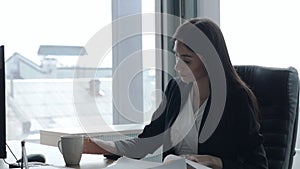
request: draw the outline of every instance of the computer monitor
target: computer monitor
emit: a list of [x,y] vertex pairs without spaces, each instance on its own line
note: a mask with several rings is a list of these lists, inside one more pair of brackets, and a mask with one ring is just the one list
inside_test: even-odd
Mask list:
[[4,45],[0,46],[0,159],[4,159],[7,157],[6,148],[6,108],[5,110],[6,105],[5,98],[6,94],[5,83],[5,66],[4,49]]

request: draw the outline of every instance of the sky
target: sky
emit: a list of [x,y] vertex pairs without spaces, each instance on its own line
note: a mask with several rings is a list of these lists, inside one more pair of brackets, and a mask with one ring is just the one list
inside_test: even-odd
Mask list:
[[1,7],[0,14],[1,18],[0,35],[0,43],[5,45],[5,49],[6,59],[10,57],[15,51],[37,63],[40,61],[40,56],[37,55],[39,45],[57,45],[84,46],[93,35],[102,28],[111,22],[111,6],[110,1],[96,0],[34,0],[1,0]]

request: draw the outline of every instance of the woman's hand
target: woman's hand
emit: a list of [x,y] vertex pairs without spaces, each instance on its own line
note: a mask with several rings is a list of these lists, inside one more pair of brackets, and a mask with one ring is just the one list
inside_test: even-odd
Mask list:
[[103,152],[102,148],[99,146],[93,141],[89,138],[85,138],[84,140],[84,144],[83,153],[90,154],[104,154],[101,152]]
[[223,165],[222,164],[222,160],[219,158],[214,156],[208,155],[183,155],[181,156],[189,160],[200,163],[205,166],[210,167],[214,169],[222,169]]
[[114,152],[115,148],[114,143],[112,142],[108,142],[100,140],[93,140],[89,138],[85,138],[84,141],[83,153],[88,154],[103,154],[108,155],[113,153],[110,152]]

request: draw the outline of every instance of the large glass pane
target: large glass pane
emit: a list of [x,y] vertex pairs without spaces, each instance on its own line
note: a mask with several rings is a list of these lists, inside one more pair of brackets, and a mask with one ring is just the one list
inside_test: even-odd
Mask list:
[[[82,0],[46,0],[42,1],[36,0],[11,0],[2,2],[0,14],[2,16],[0,31],[1,43],[5,45],[6,52],[7,98],[7,140],[16,139],[39,140],[39,130],[44,130],[56,128],[73,129],[78,127],[85,128],[85,122],[92,126],[97,126],[102,123],[112,125],[112,109],[113,105],[112,96],[112,55],[111,48],[108,48],[104,56],[97,60],[96,66],[90,66],[84,62],[89,53],[89,42],[100,32],[110,27],[112,20],[111,1],[93,0],[86,1]],[[143,109],[145,122],[149,121],[155,107],[155,66],[155,34],[143,34],[142,38],[143,48],[143,64],[145,68],[143,72],[143,100]],[[155,9],[154,0],[142,2],[142,13],[153,13]],[[155,26],[154,17],[151,25]],[[98,46],[102,48],[101,44],[92,44]],[[101,123],[99,118],[103,119]]]
[[[80,70],[81,74],[75,77],[87,79],[81,92],[83,103],[88,104],[89,100],[93,99],[101,109],[99,111],[107,123],[111,125],[112,117],[111,78],[112,74],[111,65],[111,53],[108,52],[103,61],[96,69],[97,73],[90,76],[89,72],[96,68],[83,67],[79,67],[78,59],[86,56],[85,46],[90,39],[100,30],[105,26],[111,23],[111,1],[93,0],[76,0],[72,1],[64,0],[11,0],[1,1],[1,6],[0,17],[2,15],[0,31],[1,43],[5,44],[6,54],[7,98],[7,139],[38,139],[38,132],[40,129],[61,128],[69,128],[80,127],[80,123],[76,114],[73,99],[73,87],[75,69]],[[89,110],[87,110],[87,118]]]
[[[144,30],[155,30],[155,19],[154,15],[155,11],[155,0],[143,0],[142,3],[142,13],[147,14],[145,15],[147,16],[142,18],[142,22],[143,28],[142,26],[143,34],[142,38],[143,60],[143,67],[145,68],[143,74],[143,86],[144,98],[143,103],[144,115],[144,119],[145,123],[148,123],[151,119],[151,117],[153,113],[157,107],[157,103],[156,99],[158,98],[156,90],[156,72],[160,69],[157,69],[157,67],[152,65],[156,65],[156,61],[155,52],[156,51],[155,40],[156,36],[154,32],[148,32]],[[149,13],[150,13],[154,14],[153,15],[152,19],[149,14]],[[153,26],[150,29],[149,26]]]
[[[255,0],[240,1],[232,0],[228,0],[224,1],[221,1],[221,27],[225,36],[229,51],[233,64],[252,65],[250,64],[256,65],[280,67],[294,66],[300,73],[300,64],[299,59],[300,53],[299,49],[300,27],[299,17],[300,13],[299,7],[300,5],[300,1],[290,0],[279,0],[275,1],[271,0],[263,0],[265,1]],[[296,148],[298,153],[300,146],[300,134],[298,129]],[[296,164],[294,168],[298,168],[298,161],[299,156],[295,156],[294,161]]]
[[257,0],[235,1],[237,0],[228,0],[224,1],[220,1],[220,16],[220,25],[226,39],[230,55],[233,63],[236,64],[254,64],[258,65],[282,67],[293,66],[300,70],[300,63],[297,58],[300,54],[298,42],[300,38],[300,22],[298,22],[300,13],[299,9],[300,1],[288,0],[287,1],[281,0],[276,1],[268,0],[261,1]]

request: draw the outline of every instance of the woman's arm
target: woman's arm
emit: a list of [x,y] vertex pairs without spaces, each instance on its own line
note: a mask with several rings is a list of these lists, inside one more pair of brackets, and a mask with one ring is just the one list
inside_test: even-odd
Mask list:
[[264,149],[262,145],[261,145],[252,151],[247,153],[242,156],[238,157],[238,159],[222,158],[217,157],[209,155],[197,155],[191,154],[187,155],[183,155],[181,156],[189,160],[197,162],[208,167],[210,167],[213,169],[268,169],[267,160],[266,158]]
[[144,128],[143,133],[139,134],[138,138],[134,138],[126,140],[122,140],[111,142],[100,140],[96,141],[88,139],[85,140],[84,153],[99,154],[112,155],[121,156],[125,156],[133,158],[142,158],[148,154],[148,153],[152,153],[163,144],[164,140],[163,140],[165,128],[165,116],[166,112],[165,111],[168,104],[168,100],[170,99],[171,95],[175,88],[178,90],[177,82],[175,80],[171,80],[168,85],[164,96],[162,101],[160,105],[154,113],[153,112],[151,123]]
[[251,151],[249,151],[236,159],[223,158],[222,160],[223,164],[223,169],[233,169],[231,168],[240,169],[268,169],[268,164],[264,148],[262,144],[256,148]]

